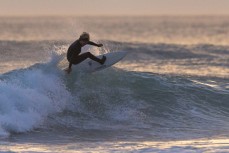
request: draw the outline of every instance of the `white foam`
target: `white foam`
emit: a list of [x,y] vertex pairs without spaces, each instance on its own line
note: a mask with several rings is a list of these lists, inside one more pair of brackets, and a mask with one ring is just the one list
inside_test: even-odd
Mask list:
[[55,66],[59,60],[61,60],[60,56],[53,56],[48,64],[41,64],[37,66],[33,66],[27,69],[15,71],[8,74],[5,78],[0,81],[0,136],[6,136],[10,134],[10,132],[25,132],[42,125],[43,121],[48,117],[48,115],[62,111],[65,108],[66,104],[71,97],[69,92],[66,89],[61,79],[61,74]]

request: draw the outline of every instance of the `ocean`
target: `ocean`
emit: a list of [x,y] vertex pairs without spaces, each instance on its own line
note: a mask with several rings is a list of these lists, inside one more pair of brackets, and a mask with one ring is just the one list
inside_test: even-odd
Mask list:
[[[0,137],[0,152],[54,152],[58,153],[87,152],[159,152],[163,153],[174,152],[229,152],[229,16],[141,16],[137,17],[0,17]],[[81,52],[89,51],[95,55],[111,52],[120,51],[128,52],[127,56],[121,61],[113,66],[104,70],[93,73],[86,73],[77,70],[68,75],[61,70],[68,65],[65,57],[68,46],[84,31],[89,32],[92,41],[104,44],[101,48],[86,45]]]

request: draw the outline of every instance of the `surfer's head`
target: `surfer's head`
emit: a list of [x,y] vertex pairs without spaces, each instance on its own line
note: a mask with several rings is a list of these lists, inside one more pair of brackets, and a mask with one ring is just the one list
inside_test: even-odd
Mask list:
[[84,32],[80,35],[79,40],[82,41],[86,42],[90,41],[90,37],[89,33],[85,32]]

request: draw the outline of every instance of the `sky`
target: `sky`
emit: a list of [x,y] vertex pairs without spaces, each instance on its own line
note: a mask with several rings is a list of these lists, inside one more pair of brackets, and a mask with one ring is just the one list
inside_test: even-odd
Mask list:
[[140,15],[140,16],[145,15],[223,15],[229,15],[229,0],[0,0],[0,16],[31,16],[54,15],[62,15],[91,16],[101,15],[106,16],[112,15],[117,16],[127,15],[131,16]]

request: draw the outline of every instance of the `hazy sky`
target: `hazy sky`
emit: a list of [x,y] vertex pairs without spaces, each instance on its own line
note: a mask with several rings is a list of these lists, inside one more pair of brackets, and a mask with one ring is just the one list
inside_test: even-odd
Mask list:
[[229,15],[229,0],[0,0],[0,16],[11,15],[187,15],[192,14],[199,15],[197,14],[206,15],[210,15],[225,14]]

